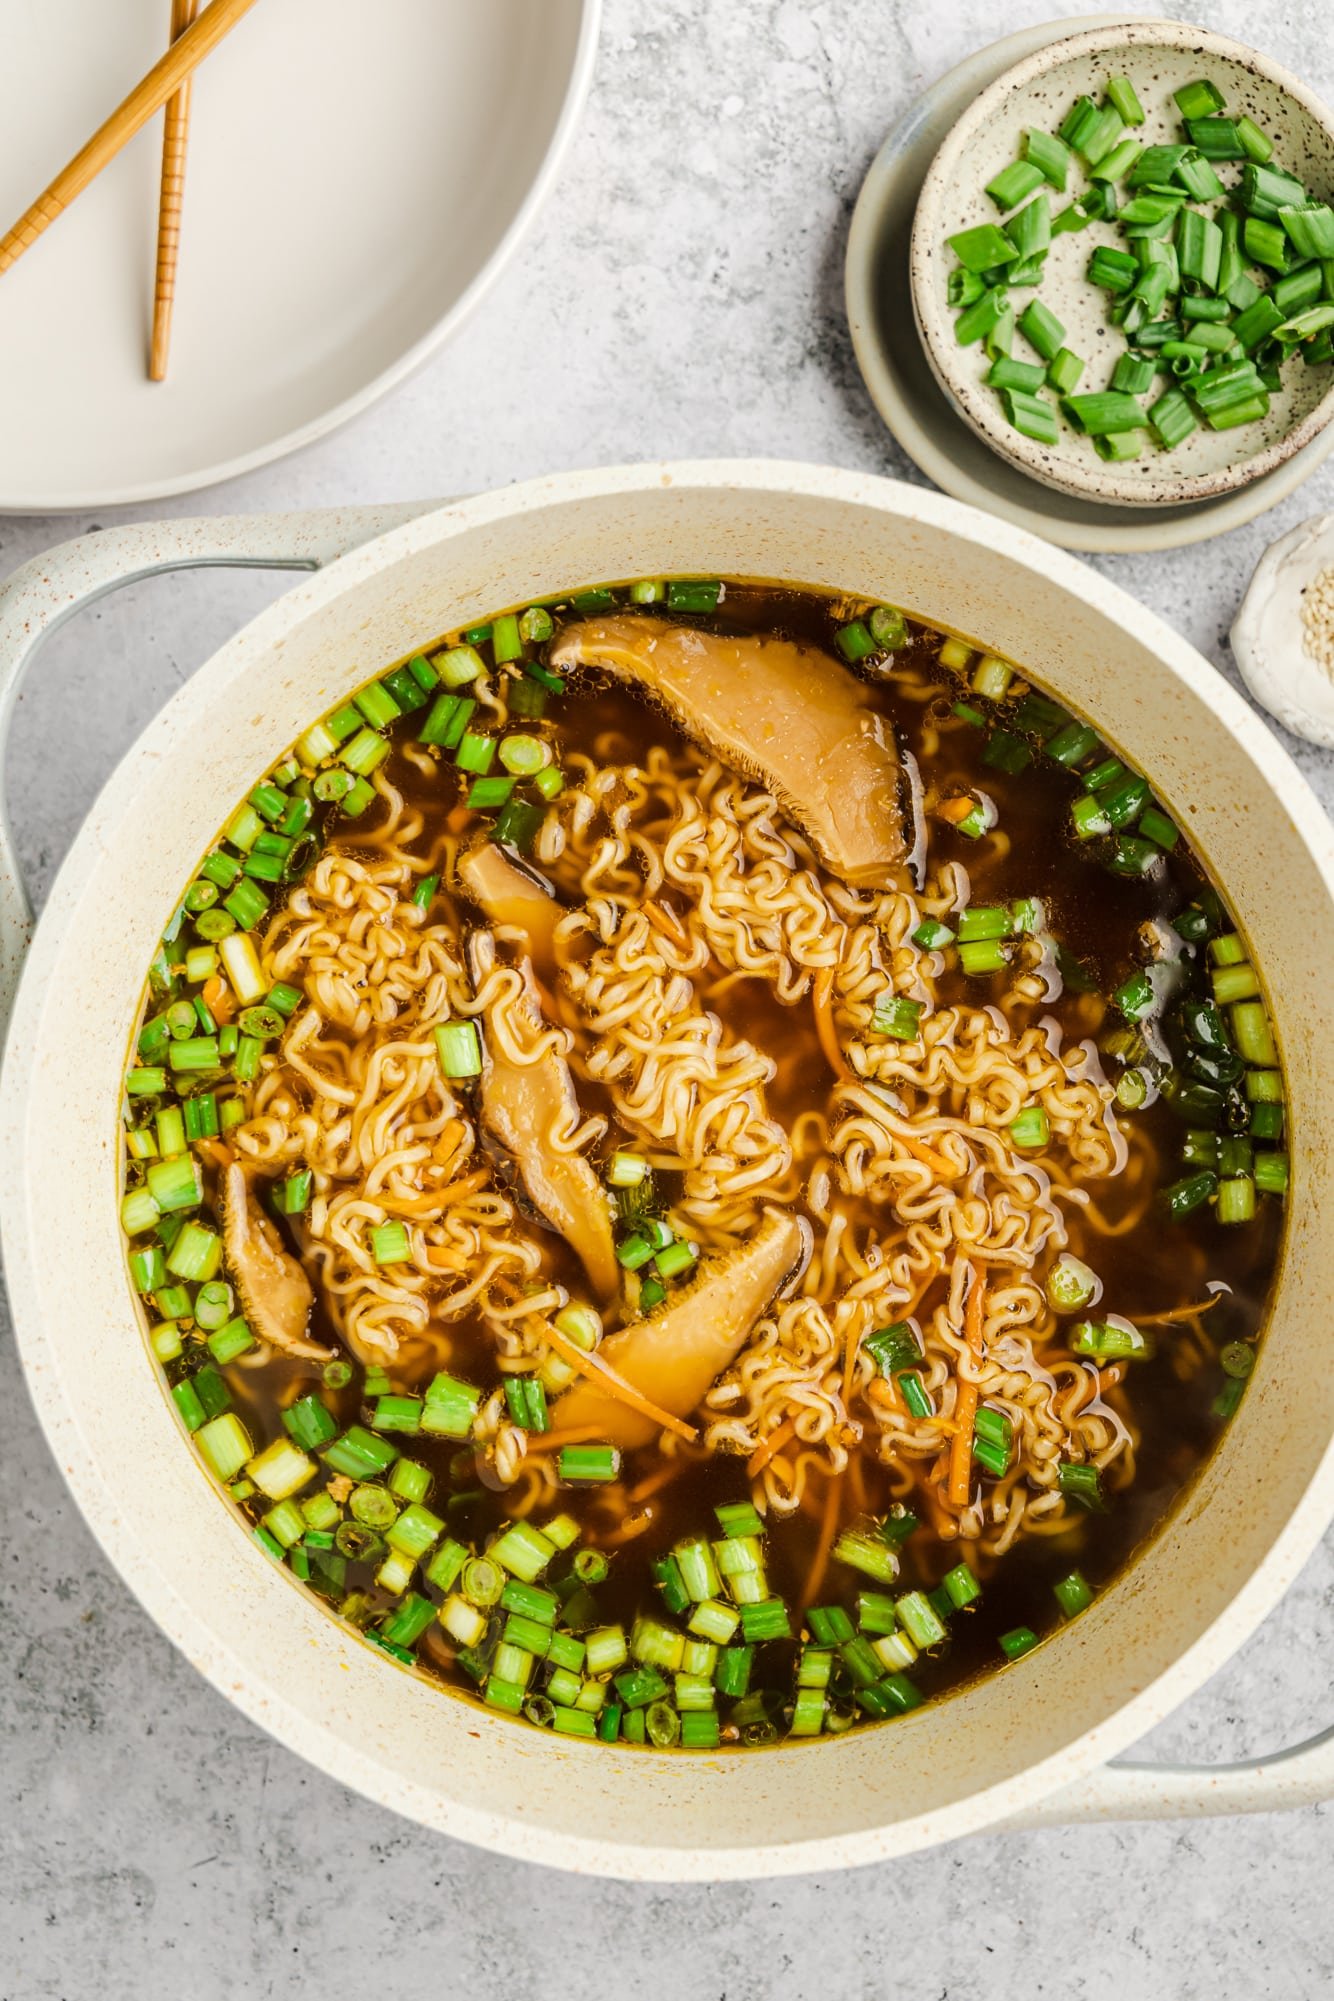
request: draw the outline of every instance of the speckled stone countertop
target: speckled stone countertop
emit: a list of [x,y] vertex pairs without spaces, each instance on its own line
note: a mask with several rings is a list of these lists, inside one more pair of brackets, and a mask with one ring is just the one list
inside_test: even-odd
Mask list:
[[[850,1875],[683,1889],[610,1885],[514,1865],[426,1833],[340,1789],[245,1722],[175,1654],[106,1565],[68,1499],[26,1403],[6,1322],[0,1342],[0,2001],[227,2001],[383,1991],[437,1996],[639,1991],[685,2001],[1057,1996],[1063,2001],[1325,1996],[1334,1991],[1330,1813],[996,1836]],[[841,265],[851,203],[880,140],[924,86],[975,46],[1052,11],[1035,0],[610,0],[590,111],[561,181],[524,252],[455,343],[387,402],[302,456],[159,512],[231,512],[457,492],[567,466],[671,455],[768,455],[822,460],[918,479],[878,420],[857,376],[841,308]],[[58,634],[21,709],[7,777],[26,862],[39,901],[97,787],[151,713],[281,582],[214,571],[153,582],[106,601]],[[1140,1753],[1216,1760],[1265,1750],[1330,1723],[1334,1564],[1327,1544],[1260,1636]],[[1271,514],[1222,540],[1174,553],[1099,562],[1236,678],[1224,638],[1251,566],[1269,539],[1334,501],[1334,465]],[[1257,43],[1334,98],[1334,54],[1324,7],[1232,0],[1193,9],[1206,24]],[[92,525],[87,519],[0,520],[0,572]],[[1334,809],[1334,758],[1292,742],[1303,771]]]

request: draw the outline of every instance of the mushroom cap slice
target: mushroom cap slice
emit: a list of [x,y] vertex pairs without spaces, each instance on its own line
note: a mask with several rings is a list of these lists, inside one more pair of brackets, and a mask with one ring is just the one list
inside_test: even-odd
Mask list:
[[[604,1340],[597,1352],[626,1380],[660,1408],[683,1419],[696,1409],[719,1374],[732,1364],[779,1287],[805,1256],[806,1241],[796,1217],[770,1208],[753,1237],[705,1263],[689,1286],[674,1294],[669,1305]],[[583,1376],[562,1395],[557,1406],[559,1429],[589,1427],[626,1450],[647,1444],[658,1434],[652,1421]]]
[[252,1190],[250,1173],[241,1161],[233,1159],[222,1169],[220,1202],[223,1224],[223,1241],[229,1270],[247,1320],[257,1337],[289,1355],[316,1360],[327,1360],[333,1351],[309,1339],[306,1329],[315,1294],[305,1271],[284,1247],[278,1229],[260,1207]]
[[901,805],[900,765],[887,720],[874,708],[868,690],[831,656],[809,645],[770,635],[714,632],[649,616],[614,616],[567,625],[548,653],[552,668],[601,667],[640,686],[663,705],[683,730],[740,773],[757,780],[776,795],[786,814],[805,835],[826,867],[855,887],[890,888],[898,881],[908,850]]
[[526,935],[531,958],[539,971],[548,976],[556,969],[554,929],[564,910],[542,878],[512,858],[496,843],[486,840],[466,852],[458,862],[457,874],[462,887],[491,923],[516,928]]
[[[580,1112],[568,1064],[558,1050],[548,1047],[531,1062],[519,1063],[507,1057],[498,1034],[485,1037],[480,1102],[482,1128],[514,1162],[530,1202],[576,1252],[598,1297],[605,1302],[616,1296],[620,1283],[607,1196],[585,1157],[561,1144],[578,1127]],[[520,968],[525,990],[509,1021],[531,1029],[534,1044],[547,1030],[530,963],[524,959]]]

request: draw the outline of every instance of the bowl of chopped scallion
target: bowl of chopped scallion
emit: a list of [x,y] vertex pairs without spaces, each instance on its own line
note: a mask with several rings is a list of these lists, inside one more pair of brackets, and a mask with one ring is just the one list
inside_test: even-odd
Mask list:
[[975,101],[941,146],[924,184],[914,223],[911,257],[913,308],[934,374],[970,425],[1006,459],[1057,490],[1123,505],[1174,506],[1223,494],[1267,473],[1304,446],[1334,417],[1334,119],[1313,94],[1277,63],[1231,39],[1180,23],[1132,21],[1075,34],[1041,49],[994,81]]

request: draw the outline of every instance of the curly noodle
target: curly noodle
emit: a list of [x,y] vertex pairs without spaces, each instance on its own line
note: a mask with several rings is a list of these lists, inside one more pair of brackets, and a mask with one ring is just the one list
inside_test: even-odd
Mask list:
[[[995,1557],[1021,1535],[1056,1533],[1069,1524],[1057,1467],[1070,1459],[1097,1465],[1115,1486],[1133,1478],[1136,1439],[1118,1375],[1069,1354],[1040,1278],[1070,1235],[1133,1229],[1150,1195],[1151,1160],[1118,1130],[1092,1042],[1065,1044],[1041,1000],[1049,988],[1033,940],[1003,1007],[937,1001],[943,960],[911,943],[924,914],[945,915],[968,899],[967,875],[948,863],[919,892],[854,890],[828,874],[770,795],[695,748],[652,745],[636,763],[620,736],[566,755],[567,784],[538,834],[535,859],[562,904],[545,1022],[533,1016],[508,932],[479,959],[465,948],[470,919],[454,873],[461,839],[376,776],[384,808],[377,830],[323,856],[260,940],[265,971],[302,989],[306,1002],[264,1064],[236,1139],[247,1156],[280,1172],[304,1162],[315,1178],[303,1245],[334,1328],[364,1359],[424,1370],[449,1356],[449,1323],[472,1310],[488,1329],[501,1372],[537,1366],[554,1392],[575,1374],[551,1330],[567,1298],[539,1232],[500,1176],[470,1111],[442,1078],[431,1029],[450,1018],[478,1018],[489,1044],[519,1065],[552,1051],[671,1186],[670,1225],[709,1254],[754,1230],[766,1204],[800,1207],[814,1229],[814,1250],[797,1295],[774,1304],[706,1398],[699,1446],[663,1435],[664,1482],[705,1452],[749,1457],[756,1503],[772,1514],[823,1508],[826,1546],[842,1502],[832,1489],[871,1455],[898,1495],[921,1494],[941,1535],[966,1537]],[[551,1495],[553,1454],[511,1424],[498,1389],[483,1404],[478,1425],[491,1473],[520,1514]],[[1015,1446],[1006,1475],[951,1505],[944,1473],[960,1407],[971,1427],[972,1396],[1010,1419]],[[905,1322],[920,1352],[916,1398],[878,1372],[863,1336]],[[630,1540],[652,1520],[658,1491],[647,1483],[608,1516],[607,1540]],[[1008,1129],[1026,1107],[1041,1107],[1049,1136],[1039,1164],[1017,1151]],[[406,1225],[410,1257],[387,1270],[375,1263],[369,1235],[387,1220]],[[911,1040],[877,1032],[877,1010],[894,994],[921,1006]],[[980,1351],[968,1351],[963,1306],[971,1272],[985,1285]],[[606,1121],[585,1117],[548,1140],[566,1150],[596,1142]],[[763,1046],[774,1006],[797,1011],[804,1030]],[[439,870],[443,897],[424,913],[411,900],[418,879]]]

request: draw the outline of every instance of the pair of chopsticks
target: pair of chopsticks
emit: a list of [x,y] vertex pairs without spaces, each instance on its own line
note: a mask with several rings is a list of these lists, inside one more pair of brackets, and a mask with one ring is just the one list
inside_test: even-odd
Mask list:
[[255,0],[214,0],[197,14],[197,0],[172,0],[170,48],[0,241],[0,273],[4,273],[86,187],[160,108],[167,107],[163,148],[150,376],[156,381],[165,377],[174,291],[189,114],[190,79],[196,67],[255,4]]

